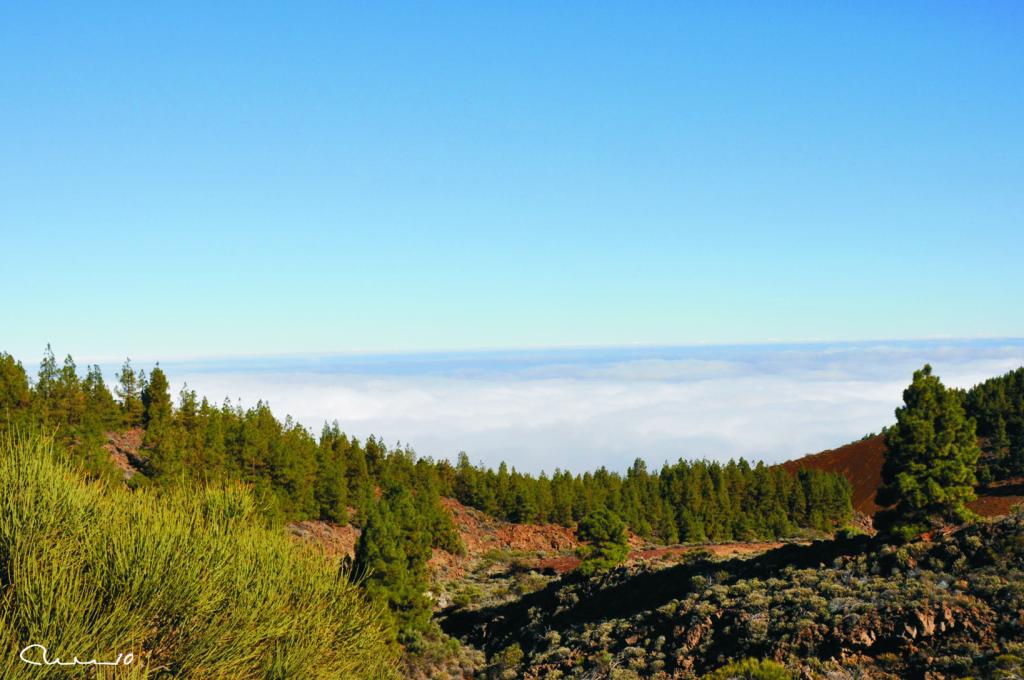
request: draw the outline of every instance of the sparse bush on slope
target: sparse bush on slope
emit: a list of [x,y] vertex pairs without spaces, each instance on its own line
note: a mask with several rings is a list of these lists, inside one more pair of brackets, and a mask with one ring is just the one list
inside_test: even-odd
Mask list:
[[746,660],[731,663],[705,676],[704,680],[793,680],[794,675],[781,664],[767,660],[746,659]]
[[7,435],[0,442],[0,647],[0,677],[19,677],[31,669],[34,677],[68,677],[68,669],[26,666],[17,656],[27,644],[44,644],[52,657],[111,660],[121,653],[134,653],[134,665],[76,671],[80,677],[288,678],[393,678],[398,652],[390,638],[386,613],[368,602],[340,565],[290,543],[284,535],[267,529],[259,522],[252,497],[243,486],[198,490],[137,491],[81,480],[44,437]]
[[576,551],[582,560],[578,570],[588,576],[603,570],[610,569],[625,560],[629,550],[623,521],[613,512],[605,508],[599,508],[582,519],[577,529],[579,540],[584,544]]

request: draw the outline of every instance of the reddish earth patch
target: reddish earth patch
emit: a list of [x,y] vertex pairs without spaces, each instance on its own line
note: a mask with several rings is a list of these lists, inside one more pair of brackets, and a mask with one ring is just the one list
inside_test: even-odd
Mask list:
[[[441,503],[452,516],[455,525],[466,547],[468,558],[478,557],[490,551],[511,552],[562,552],[574,549],[577,544],[573,530],[557,525],[514,524],[497,519],[477,510],[463,505],[454,499],[442,498]],[[301,542],[310,543],[322,548],[330,555],[352,556],[361,531],[352,525],[339,526],[325,521],[307,520],[288,524],[289,533]],[[429,563],[435,569],[448,574],[461,571],[466,558],[435,549]]]
[[432,548],[432,552],[431,556],[428,560],[428,564],[434,575],[443,580],[448,580],[461,577],[465,574],[466,568],[467,558],[462,556],[456,555],[437,548]]
[[351,524],[342,526],[319,520],[307,520],[289,523],[287,527],[290,534],[299,542],[312,545],[331,556],[353,556],[361,531]]
[[480,555],[492,550],[519,552],[556,552],[573,549],[578,545],[573,529],[554,524],[515,524],[494,518],[481,511],[466,506],[452,498],[442,498],[441,503],[451,514],[455,525],[461,536],[469,555],[474,556]]
[[123,432],[107,432],[107,441],[104,447],[109,453],[112,461],[122,472],[126,481],[139,472],[142,462],[138,454],[142,444],[145,432],[142,428],[133,428]]
[[[516,524],[495,518],[481,511],[464,505],[452,498],[442,498],[441,503],[449,511],[465,545],[469,559],[481,556],[491,551],[554,554],[555,556],[526,562],[531,567],[537,569],[552,569],[560,573],[575,569],[580,562],[572,553],[579,545],[574,529],[555,524]],[[429,564],[436,570],[447,575],[462,573],[467,560],[440,550],[435,550]],[[630,532],[628,541],[635,554],[648,545],[644,540]]]
[[556,557],[540,559],[531,563],[531,567],[540,571],[552,571],[560,574],[567,573],[576,569],[579,565],[581,561],[578,557],[572,556],[561,556]]
[[802,468],[813,469],[843,474],[850,482],[853,488],[853,509],[872,516],[880,507],[875,502],[875,495],[881,480],[881,469],[886,449],[883,435],[877,435],[834,449],[821,452],[783,463],[782,467],[793,474]]
[[[876,435],[847,445],[783,463],[782,468],[794,473],[803,468],[842,473],[849,481],[854,489],[852,499],[854,510],[872,515],[881,507],[875,503],[876,492],[881,480],[881,470],[886,450],[884,435]],[[1024,503],[1024,477],[1000,482],[977,491],[978,499],[968,505],[973,511],[983,516],[991,517],[1007,514],[1013,506]]]
[[1014,506],[1024,504],[1024,477],[1020,477],[1001,481],[993,484],[977,492],[978,498],[967,506],[972,510],[982,516],[990,517],[1008,514]]

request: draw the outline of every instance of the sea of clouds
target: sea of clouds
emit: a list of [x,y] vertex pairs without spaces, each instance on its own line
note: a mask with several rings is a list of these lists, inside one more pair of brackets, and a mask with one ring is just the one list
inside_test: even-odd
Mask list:
[[602,465],[622,471],[638,456],[654,466],[680,457],[722,459],[741,456],[775,462],[843,444],[888,425],[914,370],[929,361],[947,385],[966,387],[1024,364],[1024,340],[861,343],[801,345],[540,350],[406,355],[336,355],[163,362],[175,388],[184,384],[217,401],[227,397],[248,406],[263,398],[282,419],[287,414],[317,433],[324,423],[337,420],[345,431],[361,438],[376,433],[390,443],[410,444],[420,455],[454,458],[460,450],[491,466],[503,460],[529,472],[559,468],[581,471]]

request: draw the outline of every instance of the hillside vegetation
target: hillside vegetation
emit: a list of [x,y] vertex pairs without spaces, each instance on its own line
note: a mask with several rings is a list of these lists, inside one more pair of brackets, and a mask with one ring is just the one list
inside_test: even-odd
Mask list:
[[[353,561],[369,593],[392,609],[398,640],[409,649],[432,645],[437,628],[431,625],[426,560],[437,550],[459,555],[465,548],[440,498],[450,497],[500,519],[517,523],[554,523],[569,528],[595,512],[606,511],[621,519],[633,534],[660,543],[770,539],[830,531],[848,522],[851,513],[849,485],[841,475],[812,471],[789,472],[743,461],[679,461],[652,472],[638,459],[624,475],[601,468],[593,472],[528,475],[502,464],[495,470],[472,464],[464,453],[456,464],[419,456],[410,448],[390,448],[373,436],[362,442],[345,434],[337,423],[325,424],[318,437],[289,418],[279,420],[264,401],[248,408],[226,401],[218,406],[185,387],[173,399],[167,374],[157,365],[147,373],[124,363],[112,394],[98,366],[88,367],[83,376],[70,355],[60,364],[48,346],[34,378],[11,355],[0,353],[0,430],[16,427],[56,432],[57,441],[91,479],[126,480],[131,489],[144,489],[241,482],[252,490],[258,512],[271,524],[308,520],[355,524],[362,530]],[[139,433],[140,444],[130,460],[122,454],[114,466],[106,442],[125,432]]]
[[[50,658],[112,661],[120,654],[134,654],[132,664],[100,668],[101,677],[290,678],[396,678],[397,654],[385,611],[370,603],[338,562],[292,544],[281,532],[265,529],[250,492],[237,485],[201,490],[130,491],[121,483],[87,482],[48,437],[7,434],[0,441],[0,647],[0,677],[68,677],[70,672],[58,667],[31,667],[19,660],[19,651],[31,644],[45,645]],[[41,660],[38,647],[28,657]]]
[[867,678],[914,678],[1021,677],[1024,662],[1024,512],[995,521],[975,524],[932,541],[920,540],[898,547],[862,535],[805,546],[789,545],[753,558],[718,560],[706,554],[658,571],[641,565],[616,569],[598,578],[567,577],[514,603],[484,610],[451,613],[443,627],[488,651],[491,677],[582,678],[696,678],[744,657],[783,662],[789,669],[788,677]]

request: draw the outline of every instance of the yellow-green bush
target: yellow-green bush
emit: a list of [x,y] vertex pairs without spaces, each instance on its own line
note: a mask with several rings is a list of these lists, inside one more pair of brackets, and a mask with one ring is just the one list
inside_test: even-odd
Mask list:
[[704,676],[706,680],[791,680],[794,676],[783,665],[773,661],[767,660],[746,659],[741,661],[732,662],[710,674]]
[[385,613],[369,603],[339,564],[292,544],[282,533],[266,529],[258,520],[251,494],[242,487],[130,491],[120,486],[83,481],[44,437],[6,435],[0,445],[0,677],[68,677],[69,669],[28,666],[18,658],[20,650],[31,644],[45,645],[50,657],[109,660],[130,652],[137,660],[130,666],[76,669],[77,677],[153,678],[165,676],[199,678],[393,678],[398,658]]

